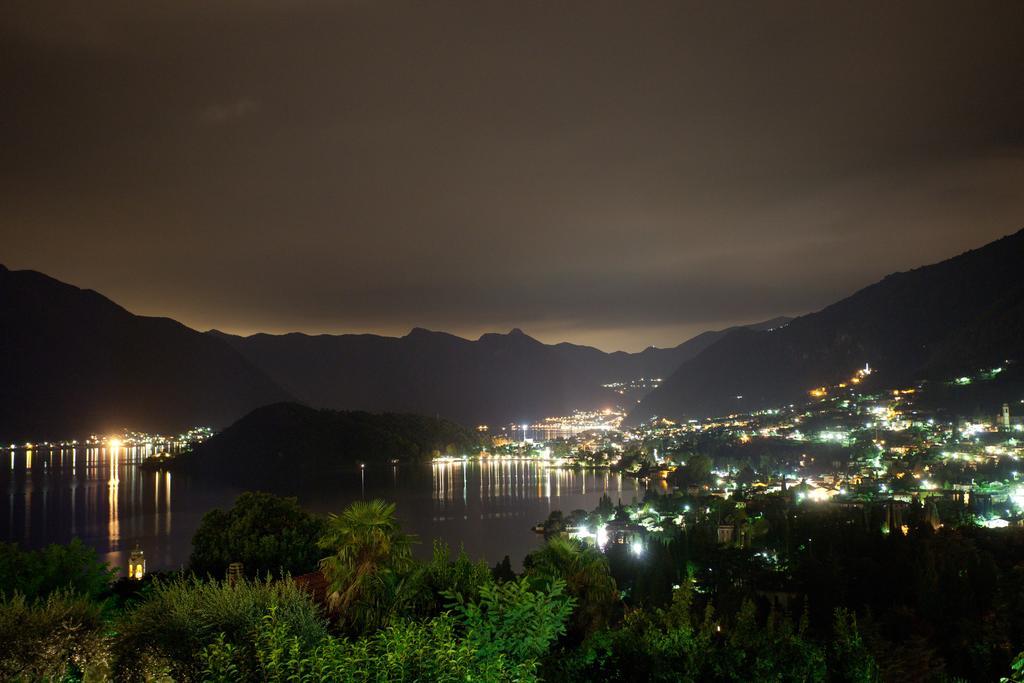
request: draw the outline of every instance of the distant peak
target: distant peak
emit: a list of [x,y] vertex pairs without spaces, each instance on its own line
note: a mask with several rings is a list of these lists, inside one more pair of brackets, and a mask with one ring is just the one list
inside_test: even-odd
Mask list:
[[478,341],[484,341],[497,342],[508,341],[520,343],[525,342],[541,343],[528,335],[519,328],[513,328],[508,333],[492,332],[485,333],[480,336]]
[[448,332],[433,330],[421,327],[415,327],[403,338],[424,341],[428,340],[437,341],[466,341],[461,338]]

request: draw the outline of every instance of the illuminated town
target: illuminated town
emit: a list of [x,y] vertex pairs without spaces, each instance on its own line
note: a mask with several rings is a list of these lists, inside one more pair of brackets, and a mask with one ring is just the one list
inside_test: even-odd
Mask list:
[[82,448],[86,449],[103,448],[124,449],[142,454],[142,458],[161,457],[165,454],[172,454],[184,449],[190,448],[205,441],[214,435],[214,430],[209,427],[194,427],[182,433],[172,436],[125,430],[121,433],[105,435],[92,434],[81,440],[73,439],[57,441],[27,442],[20,444],[12,443],[8,445],[9,450],[41,451]]
[[609,536],[615,513],[559,518],[555,532],[605,545],[609,538],[627,539],[638,553],[645,538],[656,537],[671,525],[683,528],[710,514],[720,520],[723,543],[757,543],[746,530],[756,526],[761,508],[783,502],[829,510],[879,510],[884,532],[906,533],[915,519],[924,519],[936,529],[946,524],[969,524],[993,528],[1024,524],[1024,486],[1019,469],[1024,450],[1024,402],[1004,403],[997,415],[961,417],[927,407],[922,399],[945,385],[958,388],[995,379],[1005,367],[988,368],[941,383],[922,382],[913,386],[869,391],[861,390],[873,370],[867,365],[835,385],[811,387],[805,402],[744,414],[678,422],[659,418],[634,428],[621,428],[622,411],[579,412],[506,429],[492,438],[491,447],[475,457],[535,460],[551,468],[606,468],[652,482],[667,498],[655,505],[636,502],[628,508],[630,523]]

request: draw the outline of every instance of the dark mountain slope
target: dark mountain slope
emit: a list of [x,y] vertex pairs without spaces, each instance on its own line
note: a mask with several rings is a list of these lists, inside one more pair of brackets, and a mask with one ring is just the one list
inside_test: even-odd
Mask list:
[[567,362],[571,363],[590,375],[592,381],[602,384],[619,381],[626,381],[639,378],[665,378],[672,374],[682,363],[694,357],[729,333],[738,329],[767,330],[785,326],[792,319],[787,317],[777,317],[760,323],[704,332],[674,347],[666,348],[649,347],[640,353],[615,352],[606,353],[594,348],[564,342],[554,346]]
[[216,334],[234,344],[245,356],[300,399],[318,407],[415,413],[438,415],[469,424],[529,419],[580,408],[612,405],[612,393],[589,380],[585,373],[567,364],[549,347],[516,330],[506,335],[488,333],[475,342],[447,334],[417,328],[401,339],[368,335],[256,335],[245,338]]
[[785,327],[769,332],[736,330],[685,363],[656,391],[647,396],[632,414],[633,422],[655,415],[673,416],[718,414],[759,408],[798,399],[814,386],[839,382],[867,362],[880,371],[879,380],[890,386],[920,378],[939,377],[1024,355],[1024,327],[1021,274],[1024,270],[1024,230],[946,261],[890,276],[821,311],[794,319]]
[[288,394],[227,344],[168,319],[135,316],[94,291],[80,289],[33,271],[11,271],[0,265],[0,436],[6,440],[65,438],[126,427],[139,430],[173,431],[201,423],[221,427],[257,406],[288,398]]
[[[305,334],[233,336],[214,331],[209,333],[230,342],[251,361],[298,398],[317,407],[435,414],[467,424],[517,422],[582,409],[610,407],[622,398],[600,385],[642,377],[663,377],[726,332],[708,332],[669,350],[650,348],[638,354],[606,353],[591,347],[568,344],[546,345],[516,329],[507,334],[485,334],[475,341],[418,328],[401,338],[366,335],[310,336]],[[760,324],[785,324],[785,318]]]

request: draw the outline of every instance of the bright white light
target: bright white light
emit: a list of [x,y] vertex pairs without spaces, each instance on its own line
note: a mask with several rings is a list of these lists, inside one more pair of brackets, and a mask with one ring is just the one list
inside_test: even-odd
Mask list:
[[632,542],[631,549],[632,553],[637,556],[641,556],[643,552],[643,546],[641,542],[637,540]]

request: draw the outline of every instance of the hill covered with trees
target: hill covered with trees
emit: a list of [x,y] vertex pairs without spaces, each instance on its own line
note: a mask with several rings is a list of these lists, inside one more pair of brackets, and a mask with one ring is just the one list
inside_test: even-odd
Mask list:
[[296,403],[287,402],[270,405],[254,410],[180,460],[180,466],[202,475],[212,475],[247,484],[282,483],[295,480],[310,480],[353,469],[361,463],[386,462],[395,459],[403,461],[421,461],[440,454],[464,454],[480,450],[480,441],[476,433],[444,419],[411,414],[318,410]]

